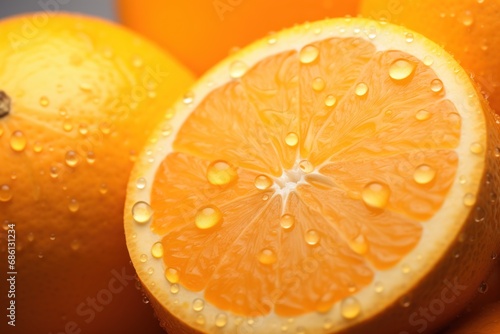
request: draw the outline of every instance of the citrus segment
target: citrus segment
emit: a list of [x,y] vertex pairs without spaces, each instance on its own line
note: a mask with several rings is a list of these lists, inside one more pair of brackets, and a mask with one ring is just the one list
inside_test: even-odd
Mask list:
[[[379,324],[402,314],[408,316],[421,305],[426,305],[440,292],[426,281],[429,277],[442,280],[463,270],[449,263],[451,248],[465,246],[461,232],[489,227],[472,224],[473,207],[483,204],[491,183],[482,182],[486,170],[497,171],[485,157],[498,142],[497,132],[490,132],[494,121],[465,73],[433,43],[416,34],[409,43],[405,29],[360,19],[341,19],[321,22],[325,34],[310,33],[308,25],[278,33],[276,46],[260,41],[220,64],[192,89],[192,101],[177,103],[179,117],[172,119],[173,133],[150,147],[136,165],[131,182],[145,177],[152,186],[144,191],[129,187],[128,207],[141,200],[150,204],[154,213],[147,227],[126,219],[129,251],[147,288],[154,283],[150,291],[157,312],[167,320],[173,314],[189,326],[203,332],[249,330],[259,333],[277,332],[289,318],[293,321],[283,330],[319,332],[327,322],[329,333],[349,329],[366,333],[365,323]],[[163,260],[152,262],[166,277],[141,274],[145,267],[136,261],[140,254],[161,241]],[[467,302],[474,290],[467,290],[455,308],[432,325],[437,327]],[[401,315],[388,332],[395,333],[412,327]],[[488,271],[488,263],[480,262],[475,276],[469,278],[472,285]],[[495,227],[487,252],[496,247],[499,231]],[[494,211],[489,219],[497,216],[496,202],[481,209]],[[431,66],[422,61],[428,54],[436,58]],[[192,302],[192,309],[181,306]]]

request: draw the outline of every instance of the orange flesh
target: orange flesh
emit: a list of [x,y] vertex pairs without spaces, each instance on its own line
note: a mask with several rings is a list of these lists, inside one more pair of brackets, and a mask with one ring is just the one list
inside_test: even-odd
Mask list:
[[[155,216],[151,229],[163,238],[165,266],[178,271],[180,284],[193,291],[204,291],[206,300],[220,308],[247,316],[267,314],[272,311],[282,316],[296,316],[310,312],[327,310],[334,304],[373,281],[374,270],[390,269],[415,247],[421,238],[425,222],[439,210],[454,179],[458,161],[455,149],[459,142],[461,120],[454,105],[445,98],[445,89],[433,91],[430,83],[437,78],[434,72],[415,57],[399,51],[376,51],[374,45],[362,39],[350,38],[333,38],[312,44],[320,50],[317,60],[307,64],[300,62],[300,53],[294,50],[263,59],[242,77],[212,91],[196,108],[181,127],[174,143],[174,151],[162,163],[155,178],[151,201]],[[212,185],[207,179],[207,167],[214,160],[224,160],[237,168],[237,178],[226,186]],[[194,224],[197,211],[207,205],[218,207],[224,216],[222,222],[203,231]],[[380,207],[369,206],[363,199],[363,189],[372,182],[388,187],[387,202]],[[398,59],[406,59],[415,67],[408,78],[397,81],[388,76],[391,64]],[[423,184],[415,181],[415,171],[421,165],[429,166],[436,175]],[[274,180],[274,186],[265,190],[258,190],[253,181],[262,173]],[[297,168],[297,162],[307,160],[317,169],[308,175]],[[285,213],[293,216],[296,224],[287,229],[280,227],[280,219]],[[362,97],[355,94],[356,85],[361,82],[367,84],[368,90]],[[298,145],[287,145],[285,138],[290,133],[298,134]],[[325,101],[330,94],[337,98],[334,106],[326,106]],[[313,90],[313,82],[319,76],[325,83]],[[420,109],[428,112],[426,117],[416,117]],[[307,240],[308,233],[312,233],[315,241]],[[262,262],[262,251],[269,256]]]

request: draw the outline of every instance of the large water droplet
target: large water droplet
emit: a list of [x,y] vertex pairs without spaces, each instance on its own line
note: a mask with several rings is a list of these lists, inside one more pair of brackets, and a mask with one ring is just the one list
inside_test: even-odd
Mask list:
[[381,209],[385,208],[388,203],[390,195],[390,191],[389,187],[385,184],[377,182],[372,182],[367,184],[364,188],[362,192],[362,198],[365,204],[373,208]]
[[147,183],[146,179],[141,177],[142,178],[137,179],[136,182],[136,188],[140,190],[145,189],[146,185],[147,187]]
[[208,166],[207,171],[207,178],[209,182],[214,185],[218,185],[222,186],[227,185],[237,179],[237,174],[236,169],[227,162],[222,160],[218,160],[213,162]]
[[165,277],[168,281],[169,282],[173,284],[178,283],[180,279],[179,271],[177,269],[169,267],[165,271]]
[[72,198],[69,202],[68,204],[68,208],[70,212],[74,213],[78,211],[80,206],[78,201],[76,199]]
[[358,83],[355,88],[355,94],[360,97],[365,96],[367,93],[369,88],[368,87],[366,83],[360,82],[362,83]]
[[435,79],[431,81],[430,87],[433,92],[438,93],[442,91],[443,89],[443,84],[441,80],[439,79]]
[[289,214],[285,214],[281,217],[280,222],[280,226],[284,229],[289,229],[293,227],[295,223],[295,217]]
[[241,61],[236,61],[231,64],[229,69],[230,75],[231,78],[235,79],[240,78],[245,74],[248,69],[248,66],[244,63]]
[[199,209],[195,217],[195,224],[197,228],[204,230],[212,228],[220,224],[223,220],[223,215],[220,209],[213,205],[209,205]]
[[255,178],[254,183],[255,187],[260,190],[265,190],[272,186],[273,182],[270,177],[269,177],[265,175],[259,175]]
[[476,202],[476,197],[475,195],[471,193],[467,193],[464,197],[463,201],[464,205],[469,207],[473,206]]
[[415,118],[420,121],[422,121],[426,120],[430,118],[431,114],[429,111],[423,109],[416,112]]
[[314,91],[319,92],[325,89],[326,85],[325,81],[320,77],[318,77],[314,79],[312,83],[312,87]]
[[27,141],[26,137],[22,131],[18,130],[17,130],[12,133],[10,140],[10,145],[13,150],[17,152],[22,152],[26,147]]
[[314,171],[314,167],[312,163],[310,161],[306,160],[301,160],[299,164],[299,169],[300,167],[301,171],[307,174],[308,174]]
[[419,184],[427,184],[433,181],[436,175],[436,171],[431,167],[425,164],[422,164],[417,167],[414,172],[414,180]]
[[258,255],[258,261],[263,264],[265,265],[269,265],[273,264],[277,261],[277,257],[276,253],[272,250],[267,248],[265,248],[261,250]]
[[203,310],[205,305],[205,303],[203,299],[197,298],[193,300],[193,302],[192,307],[194,311],[199,312]]
[[483,153],[484,150],[482,144],[475,142],[470,145],[470,151],[475,154],[479,154]]
[[306,243],[312,246],[313,246],[319,243],[320,239],[320,235],[318,231],[313,229],[309,229],[305,234],[305,239]]
[[74,167],[79,163],[79,159],[78,155],[75,151],[71,150],[67,152],[66,151],[65,160],[66,164],[70,167]]
[[303,47],[300,51],[299,58],[301,63],[306,64],[312,63],[313,62],[318,58],[319,54],[319,50],[316,46],[310,45]]
[[149,222],[153,214],[153,210],[149,204],[145,202],[141,201],[135,203],[132,208],[132,214],[134,221],[140,224],[145,224],[145,223]]
[[394,61],[391,65],[389,70],[389,74],[391,78],[397,81],[403,80],[407,78],[413,73],[415,69],[415,65],[409,61],[405,59],[399,59]]
[[7,202],[11,200],[13,196],[12,190],[11,189],[9,185],[5,184],[4,184],[0,186],[0,202]]
[[299,139],[298,135],[294,132],[291,132],[287,134],[285,138],[285,143],[290,147],[295,147],[298,143]]
[[155,243],[154,243],[151,249],[151,253],[154,258],[161,258],[163,255],[163,246],[161,242],[157,242]]
[[361,312],[361,305],[357,299],[353,297],[348,297],[342,301],[340,306],[341,310],[341,316],[348,320],[357,318]]
[[220,314],[218,314],[215,319],[215,326],[219,328],[226,326],[227,322],[227,315],[222,313]]
[[325,106],[330,107],[336,106],[335,105],[337,101],[336,97],[332,95],[328,95],[325,99]]

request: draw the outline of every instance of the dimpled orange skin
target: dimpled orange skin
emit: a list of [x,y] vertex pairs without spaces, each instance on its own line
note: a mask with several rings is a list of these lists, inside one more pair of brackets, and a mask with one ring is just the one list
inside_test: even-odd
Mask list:
[[197,0],[193,1],[173,0],[168,1],[158,0],[149,1],[146,7],[139,1],[129,0],[121,0],[117,2],[119,16],[124,24],[159,43],[196,73],[201,74],[227,56],[236,47],[243,47],[272,31],[276,31],[309,21],[314,21],[328,17],[353,16],[357,14],[359,0],[252,0]]
[[[126,29],[98,19],[61,13],[48,16],[45,12],[7,19],[0,23],[0,88],[10,99],[10,108],[6,109],[7,99],[3,96],[0,123],[0,224],[0,238],[2,314],[0,333],[81,333],[162,333],[149,304],[145,304],[136,282],[134,269],[130,263],[125,244],[123,226],[123,204],[128,177],[135,155],[141,148],[154,125],[163,118],[168,107],[192,83],[192,75],[168,55],[154,45]],[[6,242],[10,223],[16,231],[15,296],[16,318],[15,327],[7,325]]]
[[385,20],[389,22],[405,26],[422,34],[441,45],[457,59],[465,69],[471,73],[476,82],[480,83],[484,95],[488,96],[489,103],[496,112],[500,114],[500,59],[497,55],[500,51],[500,22],[498,18],[500,11],[500,0],[467,0],[463,1],[447,0],[443,1],[425,0],[363,0],[360,5],[360,12],[362,16],[379,20]]

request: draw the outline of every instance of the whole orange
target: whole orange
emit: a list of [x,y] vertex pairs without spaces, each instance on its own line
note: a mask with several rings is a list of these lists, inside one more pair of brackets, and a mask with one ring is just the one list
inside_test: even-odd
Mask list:
[[496,112],[500,114],[500,59],[498,55],[500,51],[500,20],[498,19],[500,11],[500,0],[466,0],[462,1],[448,0],[441,1],[427,0],[365,0],[361,2],[360,9],[362,15],[375,19],[403,25],[420,33],[440,44],[449,52],[453,54],[463,67],[471,73],[476,81],[482,86],[483,94],[487,96],[491,106]]
[[0,333],[151,333],[161,331],[149,307],[143,302],[125,246],[123,226],[123,205],[128,175],[136,154],[144,144],[151,128],[162,119],[169,105],[192,82],[192,75],[170,56],[154,45],[124,28],[95,18],[65,14],[42,12],[11,18],[0,22],[0,203],[2,280]]
[[117,2],[119,16],[126,25],[159,43],[198,74],[202,73],[229,54],[234,47],[242,47],[272,31],[276,31],[300,23],[331,17],[350,15],[356,15],[359,0],[348,1],[342,0],[212,0],[208,1],[158,0],[149,1],[147,5],[133,0],[121,0]]

